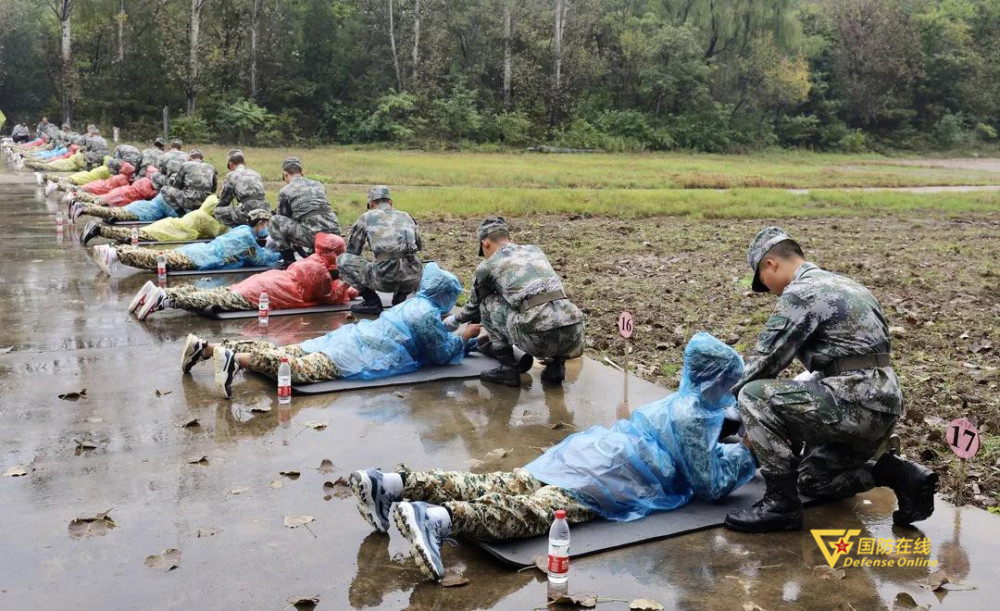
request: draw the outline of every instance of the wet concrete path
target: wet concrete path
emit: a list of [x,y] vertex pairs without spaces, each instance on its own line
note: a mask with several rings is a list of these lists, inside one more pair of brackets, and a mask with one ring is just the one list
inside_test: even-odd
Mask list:
[[[241,382],[232,402],[218,397],[208,364],[186,377],[179,372],[180,342],[189,331],[209,337],[261,335],[255,321],[212,321],[181,313],[159,315],[142,325],[125,313],[126,303],[149,276],[121,271],[110,280],[99,273],[68,224],[61,242],[55,231],[56,199],[46,200],[27,175],[20,179],[0,169],[0,216],[4,221],[0,252],[0,349],[13,348],[0,356],[0,471],[23,465],[28,476],[0,478],[0,609],[285,608],[288,597],[319,595],[321,608],[448,609],[529,609],[545,605],[546,583],[537,571],[513,572],[466,544],[445,551],[447,564],[463,568],[470,585],[453,589],[425,583],[406,556],[403,538],[372,535],[348,498],[327,495],[322,484],[366,466],[463,469],[495,448],[509,449],[508,456],[480,468],[508,469],[522,465],[573,429],[549,427],[561,421],[579,428],[610,423],[623,394],[622,374],[588,359],[571,364],[564,389],[544,389],[537,383],[521,391],[462,381],[294,399],[291,410],[280,414],[271,383],[251,377]],[[653,598],[670,608],[738,609],[751,602],[763,608],[880,608],[904,591],[937,608],[987,609],[1000,594],[996,558],[1000,556],[1000,520],[974,508],[956,509],[942,502],[933,519],[920,525],[933,544],[931,555],[954,577],[979,588],[936,597],[916,584],[933,569],[849,569],[844,580],[823,580],[812,573],[824,559],[808,532],[751,537],[717,529],[574,561],[569,590],[618,599]],[[859,498],[807,512],[807,528],[859,528],[866,537],[899,538],[916,534],[891,527],[892,493],[878,489]],[[300,341],[344,322],[344,315],[272,318],[268,338],[279,343]],[[72,519],[108,511],[118,526],[101,536],[74,539],[68,530]],[[180,567],[165,574],[144,565],[144,559],[167,548],[181,549]],[[634,407],[661,396],[667,391],[632,379],[629,400]],[[309,529],[283,527],[286,515],[313,515]],[[86,398],[66,402],[57,395],[87,388]],[[334,463],[331,474],[317,470],[324,458]],[[309,421],[329,421],[322,431],[304,426]],[[626,603],[608,602],[601,609],[626,609]],[[302,474],[294,480],[278,474],[292,469]],[[78,442],[91,442],[95,449],[77,450]],[[200,426],[181,427],[195,417]],[[204,455],[208,464],[188,463]]]

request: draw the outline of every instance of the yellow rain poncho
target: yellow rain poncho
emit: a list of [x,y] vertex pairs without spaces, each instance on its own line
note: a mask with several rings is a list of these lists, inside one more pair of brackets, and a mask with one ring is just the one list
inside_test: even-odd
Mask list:
[[216,220],[212,215],[219,202],[217,195],[211,195],[205,199],[204,203],[197,209],[190,212],[179,218],[166,218],[162,219],[142,228],[143,233],[148,235],[158,241],[184,241],[214,238],[226,232],[228,227]]
[[68,158],[58,160],[48,163],[35,163],[29,162],[25,164],[35,170],[49,172],[76,172],[81,170],[86,167],[86,161],[83,152],[78,152]]
[[96,167],[89,171],[79,172],[70,176],[67,180],[73,184],[80,186],[85,185],[91,182],[99,180],[109,179],[112,175],[107,166],[107,162],[113,157],[107,156],[103,165]]

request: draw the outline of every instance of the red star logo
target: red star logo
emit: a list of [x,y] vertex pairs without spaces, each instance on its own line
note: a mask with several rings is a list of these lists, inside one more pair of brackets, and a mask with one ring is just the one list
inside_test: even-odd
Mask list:
[[839,542],[835,546],[837,554],[846,554],[849,548],[849,544],[846,543],[842,537]]

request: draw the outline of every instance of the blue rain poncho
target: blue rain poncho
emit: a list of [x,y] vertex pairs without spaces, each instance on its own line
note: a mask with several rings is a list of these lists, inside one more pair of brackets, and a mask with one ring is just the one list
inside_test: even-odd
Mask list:
[[422,279],[416,296],[386,310],[375,320],[363,320],[355,324],[343,326],[323,336],[302,343],[298,346],[307,353],[323,352],[337,365],[343,379],[372,380],[413,372],[424,366],[458,364],[463,359],[463,342],[459,337],[449,332],[442,323],[442,316],[451,311],[462,289],[460,282],[453,274],[443,270],[435,263],[426,263],[423,268]]
[[51,150],[41,152],[36,155],[36,158],[42,160],[48,160],[60,156],[64,155],[70,150],[65,147],[58,147]]
[[190,244],[177,248],[177,252],[189,258],[197,265],[199,270],[218,269],[229,269],[243,267],[273,267],[282,259],[280,254],[264,248],[259,245],[251,227],[244,225],[233,228],[207,243]]
[[632,521],[656,511],[671,510],[688,503],[693,496],[708,501],[717,500],[749,481],[754,476],[755,466],[749,450],[741,444],[718,444],[726,407],[736,401],[728,389],[742,376],[743,360],[733,349],[707,333],[697,333],[685,348],[681,385],[677,392],[633,411],[629,419],[619,421],[609,429],[599,426],[571,435],[525,467],[536,478],[547,484],[558,486],[574,493],[598,515],[613,521]]
[[177,218],[178,215],[175,209],[166,203],[162,195],[159,194],[151,200],[140,200],[126,205],[122,209],[136,216],[138,221],[149,222],[154,222],[163,218]]

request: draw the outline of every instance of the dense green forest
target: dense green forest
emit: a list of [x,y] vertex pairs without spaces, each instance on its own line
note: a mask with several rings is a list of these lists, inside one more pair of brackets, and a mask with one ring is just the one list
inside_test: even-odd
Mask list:
[[0,106],[12,121],[36,121],[40,114],[121,127],[132,137],[145,137],[159,130],[163,106],[170,107],[172,133],[192,140],[252,143],[261,145],[380,142],[429,147],[551,145],[612,150],[661,150],[740,151],[776,146],[846,151],[992,146],[1000,126],[1000,0],[12,0],[0,0]]

